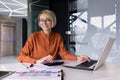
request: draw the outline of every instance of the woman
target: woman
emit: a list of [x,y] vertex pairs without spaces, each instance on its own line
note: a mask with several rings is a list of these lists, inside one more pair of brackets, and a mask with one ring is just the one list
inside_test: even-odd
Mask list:
[[59,33],[53,32],[52,33],[52,28],[55,27],[56,23],[56,17],[54,12],[49,10],[44,10],[40,12],[38,16],[38,24],[42,29],[41,31],[35,32],[31,34],[25,44],[20,53],[18,57],[18,61],[20,62],[37,63],[53,62],[53,61],[56,57],[57,53],[59,53],[59,55],[60,55],[62,59],[73,60],[84,61],[82,62],[86,61],[90,61],[88,57],[86,56],[77,56],[70,53],[66,50],[63,42],[62,38]]

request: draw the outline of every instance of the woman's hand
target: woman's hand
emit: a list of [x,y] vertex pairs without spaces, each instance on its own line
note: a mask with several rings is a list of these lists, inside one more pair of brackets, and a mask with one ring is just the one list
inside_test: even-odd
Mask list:
[[77,61],[86,62],[86,61],[90,62],[90,58],[88,56],[84,55],[80,56],[77,56]]
[[53,57],[51,55],[47,55],[49,56],[46,56],[38,60],[36,60],[36,63],[40,63],[38,64],[49,62],[53,62]]

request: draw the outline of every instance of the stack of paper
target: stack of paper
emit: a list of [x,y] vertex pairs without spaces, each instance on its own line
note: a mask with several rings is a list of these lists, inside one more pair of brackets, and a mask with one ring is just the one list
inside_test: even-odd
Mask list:
[[4,79],[5,80],[62,80],[62,73],[61,69],[49,69],[47,70],[38,70],[24,71],[18,71]]

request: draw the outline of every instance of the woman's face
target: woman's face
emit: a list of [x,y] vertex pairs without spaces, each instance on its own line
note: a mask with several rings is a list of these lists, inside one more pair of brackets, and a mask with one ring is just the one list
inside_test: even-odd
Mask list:
[[47,15],[43,13],[43,14],[40,15],[38,24],[39,24],[40,27],[45,31],[51,31],[52,27],[52,21],[49,17],[48,15],[47,17]]

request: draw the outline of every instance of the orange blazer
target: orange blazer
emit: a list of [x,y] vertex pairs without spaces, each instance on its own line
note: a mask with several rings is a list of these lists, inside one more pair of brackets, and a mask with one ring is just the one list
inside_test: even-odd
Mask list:
[[77,57],[76,56],[72,54],[67,51],[64,45],[64,43],[60,34],[56,32],[51,32],[49,36],[47,36],[43,33],[42,29],[41,31],[35,32],[30,35],[21,51],[20,52],[18,56],[18,61],[20,62],[24,62],[35,63],[37,59],[43,58],[44,57],[50,54],[51,55],[52,55],[54,59],[56,58],[56,54],[59,53],[59,55],[60,55],[62,59],[75,60],[77,60]]

